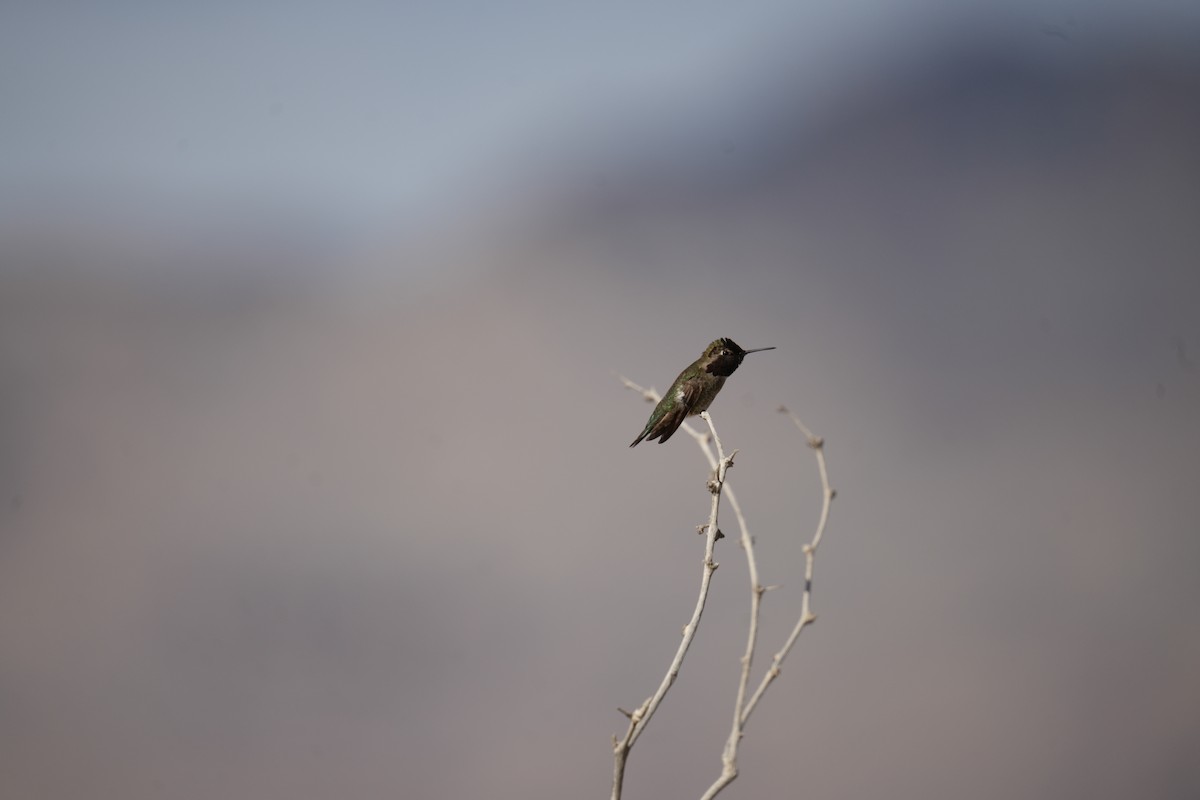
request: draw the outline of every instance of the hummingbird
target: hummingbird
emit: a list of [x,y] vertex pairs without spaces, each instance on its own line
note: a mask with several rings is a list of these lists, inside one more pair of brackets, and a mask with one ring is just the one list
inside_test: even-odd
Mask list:
[[729,338],[721,338],[710,343],[700,357],[680,373],[654,409],[641,434],[629,446],[635,446],[648,436],[651,441],[658,437],[659,443],[665,443],[681,425],[687,416],[698,415],[709,407],[723,386],[726,380],[740,365],[747,354],[777,348],[771,347],[744,350]]

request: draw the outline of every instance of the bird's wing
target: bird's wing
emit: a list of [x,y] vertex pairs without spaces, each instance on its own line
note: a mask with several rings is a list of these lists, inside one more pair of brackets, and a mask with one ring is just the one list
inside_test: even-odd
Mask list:
[[681,388],[680,406],[686,409],[685,416],[689,416],[693,414],[696,407],[700,400],[701,390],[699,384],[693,383],[685,383]]
[[680,390],[679,401],[672,412],[665,415],[651,434],[651,438],[657,437],[660,444],[666,442],[679,428],[688,416],[692,414],[699,401],[701,392],[699,386],[693,383],[683,385]]

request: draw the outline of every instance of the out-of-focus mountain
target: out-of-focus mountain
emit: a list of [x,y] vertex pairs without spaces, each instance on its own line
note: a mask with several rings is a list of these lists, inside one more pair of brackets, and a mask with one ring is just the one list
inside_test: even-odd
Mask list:
[[[1195,469],[1199,434],[1200,66],[1184,30],[1119,36],[1056,16],[1018,32],[934,31],[855,71],[812,74],[782,35],[718,90],[660,98],[592,142],[514,159],[515,176],[459,217],[357,240],[307,212],[103,209],[103,203],[20,205],[0,229],[0,795],[68,797],[85,792],[137,797],[572,796],[607,792],[609,737],[661,676],[695,594],[706,470],[688,439],[628,450],[649,409],[618,385],[612,369],[661,388],[716,335],[777,349],[744,364],[712,408],[726,445],[742,450],[731,477],[749,514],[769,592],[761,664],[791,623],[799,594],[800,544],[818,509],[812,458],[774,407],[785,401],[826,437],[839,500],[818,567],[816,609],[820,616],[752,724],[735,793],[889,796],[1193,796],[1200,783],[1194,757],[1200,706]],[[739,551],[725,542],[708,617],[681,679],[629,765],[630,796],[697,795],[718,771],[747,606]],[[514,762],[538,765],[509,791]]]

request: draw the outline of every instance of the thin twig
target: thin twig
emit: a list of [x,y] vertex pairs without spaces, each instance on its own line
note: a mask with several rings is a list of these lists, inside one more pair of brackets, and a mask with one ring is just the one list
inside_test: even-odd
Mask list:
[[[620,800],[626,763],[630,750],[642,733],[678,675],[684,658],[695,636],[708,594],[712,576],[718,566],[713,557],[718,532],[718,513],[726,472],[733,462],[733,454],[725,456],[711,419],[705,411],[702,416],[707,422],[718,451],[718,457],[715,462],[705,441],[702,447],[714,469],[714,476],[707,485],[712,496],[709,518],[705,531],[705,550],[699,595],[690,620],[684,627],[682,639],[673,659],[656,692],[634,711],[628,714],[631,722],[623,738],[614,738],[614,766],[612,800]],[[622,383],[629,388],[639,392],[650,402],[657,402],[660,398],[655,391],[645,389],[621,376]],[[705,437],[685,424],[685,429],[699,441]]]
[[[614,800],[619,800],[628,753],[677,675],[683,659],[694,635],[702,612],[712,574],[717,565],[712,561],[713,547],[720,533],[716,526],[720,495],[726,494],[737,519],[740,530],[740,542],[747,555],[747,563],[751,586],[751,615],[736,697],[733,724],[722,755],[722,773],[702,796],[702,800],[711,800],[736,778],[738,747],[749,718],[769,686],[781,674],[781,666],[803,630],[817,618],[811,611],[811,596],[816,551],[823,537],[836,491],[830,487],[822,439],[811,432],[795,414],[781,406],[778,411],[786,414],[806,437],[808,446],[814,450],[822,487],[823,503],[816,529],[812,538],[805,546],[805,582],[799,619],[755,691],[747,702],[746,697],[758,633],[762,596],[768,590],[759,581],[753,540],[732,487],[726,485],[725,474],[737,451],[726,457],[712,421],[706,412],[701,415],[708,424],[710,433],[697,430],[685,423],[682,428],[697,441],[715,474],[709,484],[713,499],[709,522],[702,530],[706,531],[705,571],[702,575],[701,594],[691,620],[684,630],[684,640],[658,692],[633,713],[624,712],[632,721],[624,741],[614,738]],[[658,402],[661,396],[620,376],[625,386],[640,393],[650,402]],[[716,442],[717,454],[712,451],[712,442]]]
[[722,754],[722,772],[720,776],[702,797],[707,800],[713,797],[738,776],[737,755],[745,724],[742,714],[752,668],[753,658],[757,643],[762,597],[766,589],[760,584],[755,554],[753,538],[750,534],[739,505],[734,498],[731,489],[726,489],[730,494],[730,503],[733,508],[740,527],[740,543],[746,554],[748,571],[751,588],[751,607],[745,651],[741,659],[741,667],[736,694],[732,727]]
[[743,657],[732,728],[722,756],[722,773],[702,795],[701,800],[711,800],[738,776],[737,761],[738,747],[750,715],[768,687],[781,672],[781,665],[803,629],[816,619],[810,609],[810,602],[815,555],[827,524],[831,504],[836,492],[830,488],[823,450],[823,440],[812,433],[797,416],[784,407],[780,407],[780,411],[787,414],[806,436],[807,444],[815,451],[823,492],[823,506],[814,536],[805,546],[805,586],[802,598],[800,618],[781,650],[774,656],[772,664],[752,697],[746,703],[745,696],[750,674],[762,597],[767,588],[759,584],[751,540],[743,524],[743,531],[752,587],[750,628],[746,651]]
[[813,449],[817,462],[822,487],[823,503],[814,535],[804,547],[805,561],[805,580],[799,619],[781,649],[774,655],[771,666],[747,704],[742,715],[743,725],[749,717],[769,685],[779,676],[782,664],[804,628],[813,623],[817,619],[811,610],[811,599],[815,556],[828,522],[832,502],[836,496],[836,492],[829,484],[827,467],[823,449],[824,440],[812,433],[795,414],[782,405],[778,411],[787,415],[806,437],[808,446]]

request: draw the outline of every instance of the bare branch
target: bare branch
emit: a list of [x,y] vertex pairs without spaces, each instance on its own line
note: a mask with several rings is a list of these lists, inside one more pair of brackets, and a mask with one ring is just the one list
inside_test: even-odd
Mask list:
[[[683,428],[697,440],[714,470],[714,478],[708,483],[712,497],[708,522],[705,528],[705,548],[699,595],[690,620],[684,627],[682,639],[662,681],[655,693],[629,715],[630,723],[625,735],[614,742],[614,764],[612,800],[620,800],[623,784],[624,771],[630,751],[644,730],[678,675],[687,652],[696,634],[708,595],[712,577],[718,566],[714,559],[714,549],[718,534],[718,513],[727,470],[733,463],[732,456],[725,456],[711,418],[705,411],[702,416],[708,424],[712,439],[716,443],[719,458],[713,456],[706,436],[685,423]],[[645,389],[621,376],[622,383],[629,388],[639,392],[650,402],[657,402],[660,398],[655,391]]]
[[[630,719],[630,726],[623,739],[614,738],[614,769],[613,800],[619,800],[628,753],[674,681],[697,629],[716,564],[713,560],[714,541],[722,536],[716,524],[721,495],[727,496],[740,528],[739,542],[746,554],[751,591],[751,609],[745,650],[742,657],[731,730],[722,754],[722,772],[702,796],[702,800],[711,800],[736,778],[738,749],[750,716],[773,681],[780,675],[782,664],[794,646],[801,632],[817,618],[811,611],[811,596],[816,551],[822,540],[836,492],[830,487],[822,439],[811,432],[797,416],[784,407],[779,407],[805,435],[807,445],[815,452],[822,489],[823,504],[815,531],[810,541],[805,544],[805,580],[799,619],[753,693],[747,698],[759,628],[763,595],[776,586],[763,586],[759,579],[753,540],[733,490],[726,482],[726,473],[737,451],[726,455],[710,416],[705,411],[701,415],[708,425],[709,431],[697,430],[685,422],[682,427],[699,445],[713,471],[708,487],[712,495],[709,522],[698,530],[706,534],[705,557],[699,598],[691,619],[684,628],[683,639],[658,691],[633,713],[623,711]],[[649,402],[657,403],[661,396],[652,389],[646,389],[618,375],[625,387],[638,392]]]
[[747,704],[742,715],[743,725],[749,717],[769,685],[780,675],[782,664],[804,628],[813,623],[817,619],[811,610],[811,596],[816,553],[826,529],[833,500],[837,492],[830,486],[823,446],[825,441],[811,432],[795,414],[782,405],[778,411],[787,415],[806,437],[808,446],[813,449],[817,462],[822,488],[823,503],[815,531],[810,541],[804,546],[805,560],[805,580],[799,619],[781,649],[774,655],[771,666]]
[[751,590],[751,609],[745,650],[741,660],[741,669],[736,694],[732,728],[722,755],[722,774],[705,793],[704,798],[712,798],[737,777],[738,746],[743,735],[744,723],[742,714],[757,641],[762,597],[766,589],[760,584],[753,542],[740,507],[732,493],[732,489],[727,487],[731,506],[739,523],[740,533],[739,541],[746,554]]
[[782,406],[779,411],[787,414],[806,436],[807,442],[816,454],[823,492],[823,505],[814,537],[805,546],[805,584],[799,620],[781,649],[774,657],[771,666],[747,703],[745,699],[756,642],[762,595],[771,587],[764,587],[759,583],[753,549],[753,542],[742,523],[743,546],[746,550],[752,588],[751,601],[751,616],[746,650],[743,656],[732,728],[722,756],[722,773],[701,796],[701,800],[711,800],[738,776],[737,762],[738,748],[750,715],[768,687],[781,672],[781,665],[803,629],[816,619],[810,609],[810,603],[815,554],[827,524],[831,503],[836,494],[829,486],[822,439],[816,436],[793,414]]

